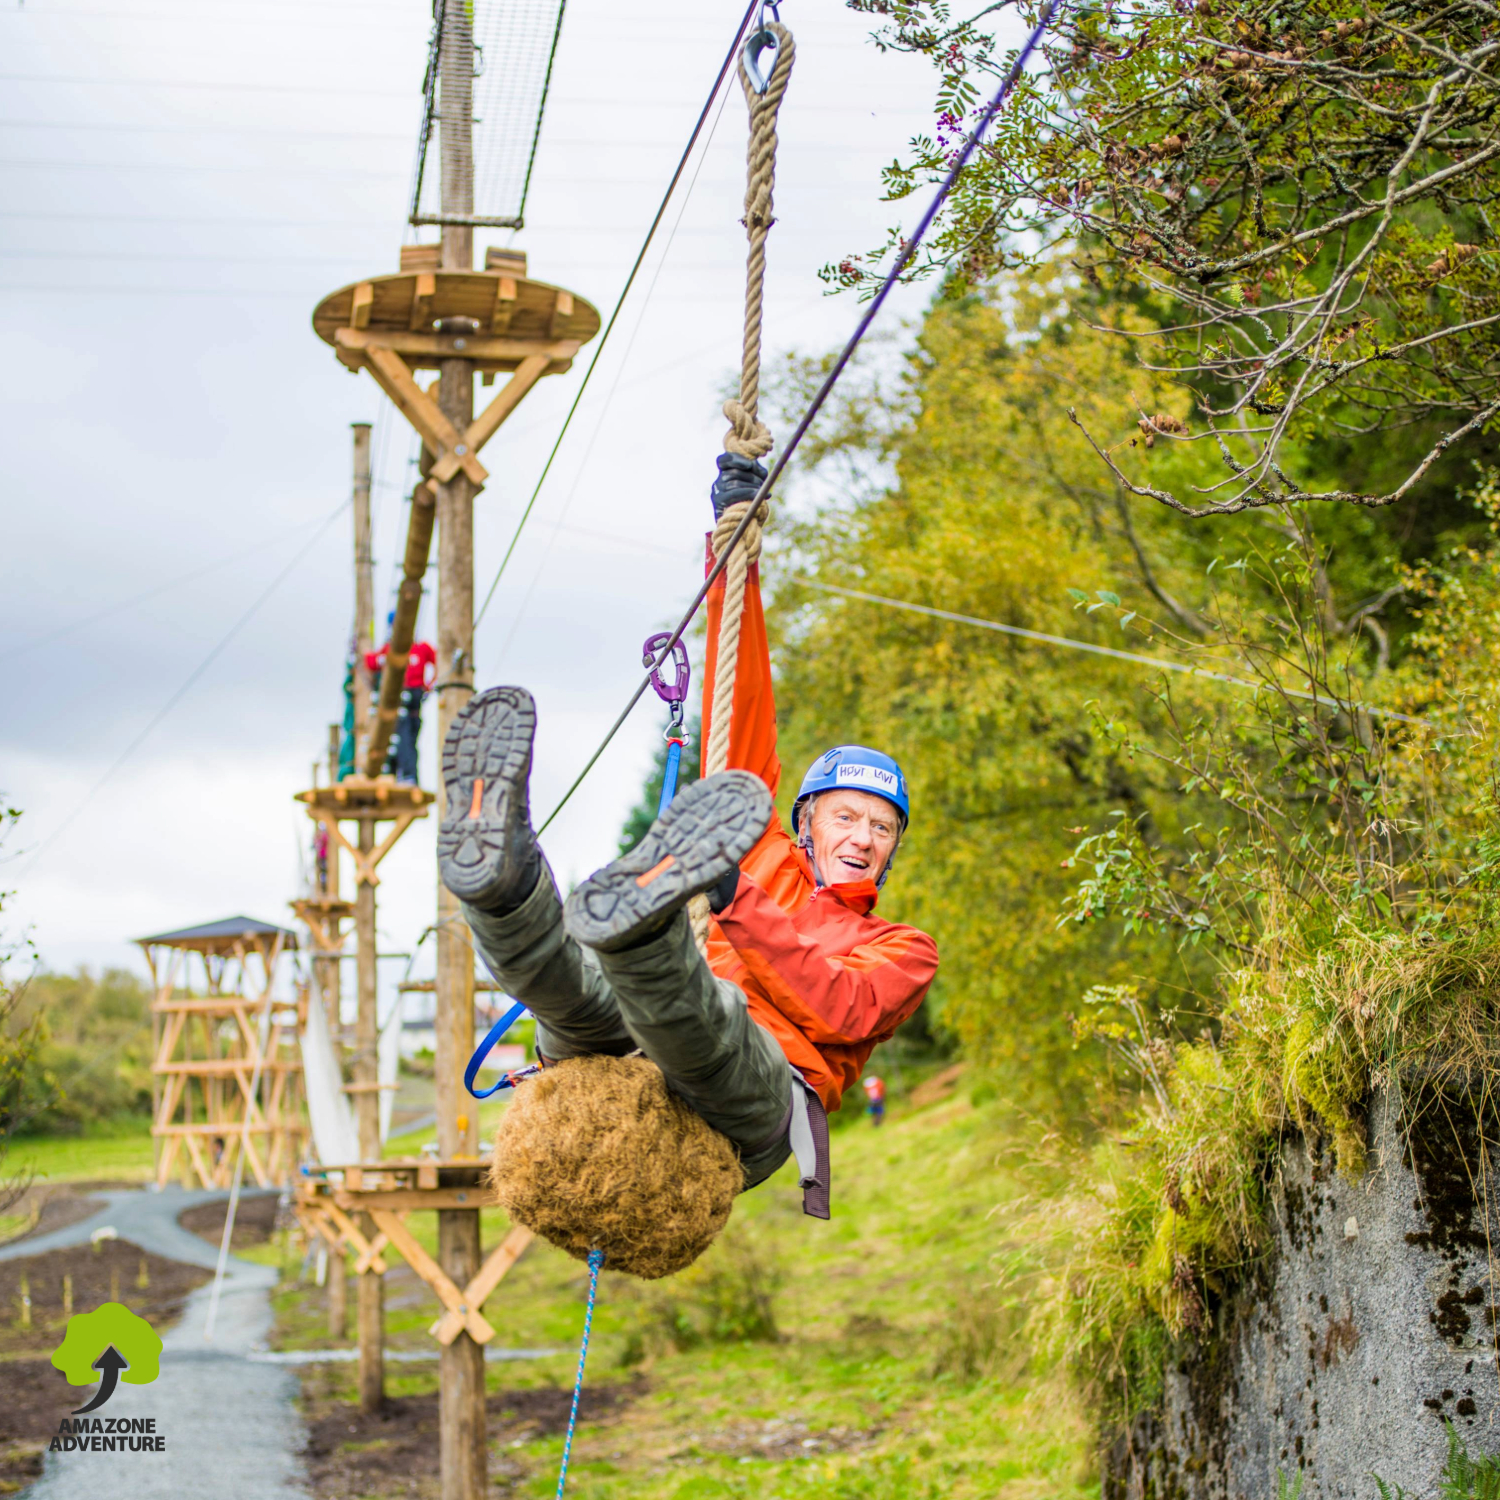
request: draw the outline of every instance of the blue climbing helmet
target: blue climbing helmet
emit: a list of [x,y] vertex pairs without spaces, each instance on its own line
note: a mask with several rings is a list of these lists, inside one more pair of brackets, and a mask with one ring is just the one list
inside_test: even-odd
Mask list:
[[[792,811],[794,835],[799,845],[810,850],[810,840],[802,831],[802,809],[809,799],[827,791],[849,789],[872,793],[890,802],[901,815],[900,835],[904,835],[910,816],[910,804],[906,780],[898,763],[887,755],[864,746],[846,745],[831,748],[816,759],[804,775]],[[883,885],[895,858],[894,850],[876,884]]]

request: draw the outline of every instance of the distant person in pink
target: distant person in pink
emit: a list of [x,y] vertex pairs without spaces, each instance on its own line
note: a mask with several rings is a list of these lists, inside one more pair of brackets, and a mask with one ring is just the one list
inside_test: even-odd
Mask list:
[[871,1117],[873,1125],[878,1127],[883,1121],[885,1110],[885,1095],[886,1091],[884,1081],[876,1075],[871,1074],[862,1079],[862,1085],[867,1097],[867,1111]]

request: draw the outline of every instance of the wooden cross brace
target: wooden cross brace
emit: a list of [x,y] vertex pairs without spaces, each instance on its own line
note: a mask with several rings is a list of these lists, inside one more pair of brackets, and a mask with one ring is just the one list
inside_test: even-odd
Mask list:
[[371,1209],[371,1217],[446,1308],[429,1330],[440,1343],[449,1345],[466,1329],[477,1344],[485,1344],[495,1337],[495,1329],[483,1316],[481,1306],[533,1238],[532,1231],[516,1225],[461,1291],[405,1227],[403,1216],[389,1210]]
[[431,394],[418,386],[408,365],[396,351],[370,339],[361,340],[363,362],[381,388],[412,425],[436,458],[428,480],[444,485],[462,470],[477,490],[482,488],[489,475],[477,455],[532,387],[545,374],[553,362],[551,354],[537,354],[523,358],[510,379],[463,433],[446,417]]
[[[373,1240],[367,1240],[352,1220],[331,1202],[322,1202],[319,1206],[340,1231],[342,1239],[356,1252],[355,1273],[360,1274],[373,1273],[383,1276],[388,1266],[379,1252],[392,1240],[387,1231],[377,1234]],[[379,1224],[379,1215],[372,1215],[384,1231],[386,1226]]]
[[362,851],[345,837],[340,828],[337,814],[323,815],[315,813],[316,820],[322,823],[332,840],[349,853],[356,867],[356,886],[361,883],[375,887],[381,883],[375,869],[415,819],[424,815],[425,809],[419,812],[403,812],[395,814],[392,828],[385,837],[369,851]]
[[325,1242],[330,1254],[340,1254],[343,1246],[341,1233],[324,1212],[322,1206],[317,1203],[294,1206],[294,1212],[304,1230],[310,1237],[315,1234]]

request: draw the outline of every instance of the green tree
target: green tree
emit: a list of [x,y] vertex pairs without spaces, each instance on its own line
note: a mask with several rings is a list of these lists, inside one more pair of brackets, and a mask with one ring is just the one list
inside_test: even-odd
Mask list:
[[[1378,507],[1421,492],[1463,451],[1494,454],[1488,431],[1500,409],[1500,262],[1492,219],[1500,178],[1500,65],[1484,0],[1409,0],[1370,9],[1342,0],[1147,0],[1143,5],[1075,5],[1058,10],[1037,71],[1027,76],[961,182],[916,272],[948,276],[954,292],[1066,249],[1091,284],[1149,305],[1162,323],[1150,353],[1192,396],[1182,424],[1163,427],[1143,402],[1109,426],[1081,418],[1098,457],[1125,489],[1198,517],[1316,497]],[[899,198],[947,173],[955,144],[1009,63],[988,27],[1008,0],[956,21],[947,0],[850,0],[852,7],[881,17],[880,45],[930,56],[940,75],[938,126],[886,173],[889,195]],[[1116,462],[1117,442],[1132,426],[1161,443],[1201,446],[1212,462],[1171,476],[1133,474]],[[850,257],[824,274],[843,285],[870,285],[878,257]],[[1312,462],[1317,441],[1339,446],[1355,462],[1333,471]],[[1367,457],[1395,433],[1403,435],[1396,463]],[[1029,25],[1035,6],[1016,4]]]
[[[1399,606],[1406,576],[1389,514],[1350,509],[1323,512],[1316,535],[1305,510],[1186,526],[1134,497],[1131,485],[1194,482],[1215,459],[1205,450],[1150,442],[1130,414],[1144,407],[1163,429],[1188,409],[1189,395],[1133,354],[1153,325],[1137,308],[1108,304],[1069,275],[1065,261],[932,308],[900,373],[847,399],[814,438],[811,479],[855,453],[825,502],[809,520],[785,530],[772,568],[783,757],[794,766],[837,739],[861,739],[899,757],[912,783],[915,816],[882,907],[935,933],[945,958],[933,999],[939,1022],[979,1060],[1007,1071],[1016,1093],[1077,1109],[1099,1083],[1093,1055],[1078,1052],[1070,1018],[1090,985],[1133,984],[1152,1010],[1178,1013],[1183,1030],[1215,1024],[1221,980],[1265,916],[1242,887],[1240,928],[1207,945],[1204,913],[1188,901],[1173,921],[1141,900],[1118,922],[1098,920],[1102,908],[1072,907],[1084,920],[1058,925],[1058,909],[1078,889],[1080,841],[1123,826],[1180,893],[1201,876],[1206,849],[1235,849],[1252,824],[1249,811],[1179,764],[1184,724],[1232,748],[1243,773],[1269,776],[1266,798],[1324,840],[1328,798],[1305,798],[1310,743],[1253,717],[1268,694],[1283,712],[1311,689],[1325,698],[1312,739],[1343,765],[1349,705],[1394,694],[1414,622]],[[838,591],[851,589],[1147,657],[1132,664],[915,615]],[[1078,423],[1126,429],[1113,461],[1130,484],[1101,469]],[[823,368],[814,360],[794,365],[781,387],[790,405]],[[1243,685],[1168,672],[1168,667],[1200,666]],[[1089,846],[1110,871],[1114,848]]]
[[[26,1129],[57,1094],[55,1083],[37,1063],[44,1033],[39,1011],[27,1005],[27,979],[16,977],[16,969],[34,957],[28,939],[0,940],[0,1215],[6,1212],[29,1187],[29,1174],[7,1172],[5,1163],[12,1138]],[[0,801],[0,847],[6,842],[22,813]],[[0,891],[0,914],[12,893]]]
[[71,975],[44,971],[32,976],[18,1014],[32,1030],[35,1044],[29,1058],[34,1105],[21,1129],[30,1133],[78,1132],[98,1123],[123,1116],[149,1114],[152,1094],[150,1065],[152,1060],[151,993],[145,984],[127,969],[107,969],[97,975],[83,968]]

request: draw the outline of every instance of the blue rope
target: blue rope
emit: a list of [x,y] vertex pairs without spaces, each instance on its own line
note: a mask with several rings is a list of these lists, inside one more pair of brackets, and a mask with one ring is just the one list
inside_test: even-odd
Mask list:
[[556,1495],[558,1500],[563,1497],[571,1453],[571,1449],[583,1387],[585,1366],[597,1293],[599,1275],[604,1259],[603,1251],[596,1249],[590,1251],[588,1258],[590,1280],[580,1352]]
[[512,1086],[511,1075],[506,1074],[494,1085],[483,1091],[476,1090],[474,1086],[481,1065],[490,1051],[526,1010],[524,1002],[516,1002],[494,1024],[475,1050],[466,1067],[464,1077],[465,1088],[476,1099],[488,1098],[500,1089]]

